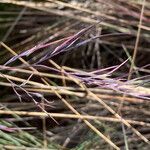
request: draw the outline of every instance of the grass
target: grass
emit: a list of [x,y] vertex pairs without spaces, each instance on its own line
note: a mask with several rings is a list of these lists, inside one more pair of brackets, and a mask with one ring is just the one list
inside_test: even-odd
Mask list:
[[28,1],[6,0],[0,2],[1,11],[0,12],[0,35],[1,39],[0,46],[0,89],[0,133],[0,149],[70,149],[74,150],[91,149],[148,149],[150,143],[149,126],[149,95],[150,91],[149,86],[149,36],[149,2],[145,0],[141,1],[121,1],[109,0],[106,2],[100,0],[94,1],[61,1],[57,0],[37,1]]

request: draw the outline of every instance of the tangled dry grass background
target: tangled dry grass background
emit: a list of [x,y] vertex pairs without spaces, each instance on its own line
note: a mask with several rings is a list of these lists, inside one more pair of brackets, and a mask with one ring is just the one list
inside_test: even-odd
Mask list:
[[0,145],[1,149],[17,149],[21,150],[32,149],[71,149],[75,150],[94,149],[100,150],[107,149],[138,149],[149,150],[150,128],[149,111],[150,97],[149,80],[150,66],[149,62],[150,26],[150,4],[148,0],[139,1],[133,0],[83,0],[79,1],[73,0],[68,1],[52,0],[34,1],[0,0],[0,58],[0,137]]

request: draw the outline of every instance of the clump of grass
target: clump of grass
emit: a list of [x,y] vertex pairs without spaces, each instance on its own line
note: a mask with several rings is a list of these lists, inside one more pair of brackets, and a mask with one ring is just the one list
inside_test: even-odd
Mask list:
[[[149,98],[149,80],[147,60],[141,61],[141,60],[149,50],[144,45],[149,43],[148,39],[149,35],[146,31],[150,28],[147,27],[148,19],[148,10],[145,6],[148,2],[143,3],[124,1],[112,1],[104,2],[100,0],[91,4],[79,2],[75,4],[70,2],[60,1],[27,2],[23,1],[10,1],[8,0],[2,3],[12,3],[17,9],[13,10],[13,6],[3,12],[2,17],[11,11],[18,15],[16,21],[11,14],[10,21],[14,20],[1,43],[1,54],[0,77],[1,79],[0,84],[3,88],[0,93],[1,97],[1,108],[0,113],[3,118],[0,123],[1,137],[1,147],[5,149],[21,149],[26,148],[31,149],[35,148],[56,149],[61,149],[65,148],[74,149],[107,149],[111,148],[118,149],[125,147],[130,148],[148,147],[149,137],[148,129],[150,125],[148,121],[149,114],[148,110]],[[92,26],[83,27],[83,22],[92,23]],[[100,24],[95,23],[103,17],[105,18]],[[4,20],[4,26],[10,26],[8,22]],[[101,14],[99,8],[101,4],[103,6]],[[13,55],[10,59],[9,51]],[[138,53],[143,55],[139,58]],[[89,17],[92,13],[93,17]],[[119,11],[123,13],[116,13]]]

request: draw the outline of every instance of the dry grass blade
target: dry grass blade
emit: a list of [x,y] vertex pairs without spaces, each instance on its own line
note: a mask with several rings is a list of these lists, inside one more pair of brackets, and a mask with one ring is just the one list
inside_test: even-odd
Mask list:
[[[121,121],[120,119],[108,117],[98,116],[85,115],[79,114],[81,115],[71,114],[55,113],[49,113],[49,115],[55,118],[64,118],[79,119],[97,120],[112,122],[116,122],[120,123]],[[0,114],[16,114],[20,116],[33,116],[44,117],[48,117],[46,116],[48,115],[43,112],[33,112],[17,111],[1,110],[0,109]],[[134,125],[134,124],[137,125],[150,127],[150,123],[142,122],[143,121],[138,121],[134,120],[126,119],[126,121]]]

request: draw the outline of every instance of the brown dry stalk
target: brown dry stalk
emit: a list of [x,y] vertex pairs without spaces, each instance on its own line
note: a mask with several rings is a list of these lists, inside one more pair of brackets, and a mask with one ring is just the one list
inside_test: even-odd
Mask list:
[[[132,59],[132,60],[129,72],[128,77],[127,81],[128,80],[130,80],[132,76],[133,70],[135,65],[135,61],[138,49],[138,45],[139,43],[141,30],[142,20],[144,12],[145,4],[145,0],[143,0],[141,12],[140,17],[138,29],[137,33],[137,37],[136,40],[133,54]],[[123,100],[122,100],[118,109],[118,113],[120,113],[122,106],[123,108],[124,99],[126,96],[126,94],[123,95]]]
[[[51,116],[55,118],[63,118],[78,119],[83,119],[94,120],[98,120],[112,122],[119,122],[117,123],[121,122],[121,120],[116,118],[110,117],[97,116],[87,115],[79,115],[81,116],[74,114],[70,114],[66,113],[68,114],[60,113],[47,113]],[[21,116],[29,116],[48,117],[47,114],[46,114],[43,112],[34,112],[22,111],[18,111],[4,110],[0,110],[0,114],[3,115],[5,114],[10,115],[15,114]],[[137,125],[150,127],[150,123],[145,122],[141,121],[134,120],[128,119],[124,119],[128,122],[134,125]]]
[[143,16],[144,13],[145,3],[146,0],[143,0],[143,2],[141,12],[139,23],[137,34],[137,36],[134,49],[132,61],[129,72],[128,79],[129,80],[130,80],[133,72],[134,66],[135,61],[138,49],[139,39],[140,41],[141,28]]

